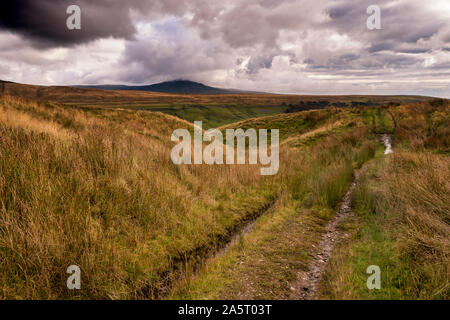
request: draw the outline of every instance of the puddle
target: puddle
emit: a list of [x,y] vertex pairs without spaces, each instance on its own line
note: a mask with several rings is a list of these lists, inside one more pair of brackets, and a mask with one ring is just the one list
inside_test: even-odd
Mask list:
[[392,144],[392,139],[390,135],[386,134],[385,133],[382,137],[382,141],[386,148],[384,155],[392,154],[393,153]]

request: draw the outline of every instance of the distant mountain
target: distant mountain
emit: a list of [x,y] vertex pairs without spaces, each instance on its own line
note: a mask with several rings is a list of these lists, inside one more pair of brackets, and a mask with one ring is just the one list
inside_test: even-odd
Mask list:
[[229,89],[224,89],[212,87],[200,83],[187,80],[176,80],[174,81],[169,81],[151,85],[139,86],[113,85],[89,85],[75,86],[78,88],[100,89],[103,90],[122,90],[145,91],[176,94],[222,94],[245,93],[251,93],[244,91]]

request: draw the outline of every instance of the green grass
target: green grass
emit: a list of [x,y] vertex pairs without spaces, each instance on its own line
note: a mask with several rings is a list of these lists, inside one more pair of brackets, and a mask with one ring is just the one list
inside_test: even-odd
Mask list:
[[[160,112],[171,115],[190,122],[198,121],[202,121],[204,129],[216,128],[228,124],[247,119],[267,116],[284,113],[287,107],[283,106],[270,106],[223,104],[180,104],[176,103],[170,104],[149,104],[135,103],[133,104],[101,105],[109,109],[119,108],[128,110],[139,111]],[[82,106],[85,108],[98,108],[100,105],[96,106]]]
[[390,133],[390,134],[394,133],[394,122],[387,109],[383,108],[368,108],[364,109],[362,113],[363,119],[366,125],[370,126],[373,132],[378,134],[385,133]]

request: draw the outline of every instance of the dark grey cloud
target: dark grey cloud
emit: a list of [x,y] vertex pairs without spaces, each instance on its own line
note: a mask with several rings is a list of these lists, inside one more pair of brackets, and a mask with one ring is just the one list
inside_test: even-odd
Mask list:
[[[110,37],[128,39],[134,39],[136,29],[130,13],[134,11],[138,14],[152,16],[170,14],[182,14],[186,9],[182,2],[174,0],[155,1],[147,0],[132,0],[128,1],[116,0],[98,0],[92,1],[84,0],[3,0],[0,3],[0,29],[16,33],[30,40],[34,46],[45,47],[70,46],[95,40]],[[66,12],[67,8],[73,4],[78,5],[81,9],[82,30],[67,30],[66,21],[69,16]]]
[[[30,39],[35,46],[45,47],[60,46],[68,46],[111,36],[131,39],[135,33],[135,29],[129,15],[127,6],[118,2],[114,2],[102,0],[98,1],[58,1],[42,0],[38,1],[32,0],[4,0],[1,2],[0,17],[0,29],[7,30],[19,34],[28,39]],[[82,30],[69,30],[66,26],[66,20],[70,16],[66,14],[67,7],[72,4],[76,4],[80,6],[82,10]]]

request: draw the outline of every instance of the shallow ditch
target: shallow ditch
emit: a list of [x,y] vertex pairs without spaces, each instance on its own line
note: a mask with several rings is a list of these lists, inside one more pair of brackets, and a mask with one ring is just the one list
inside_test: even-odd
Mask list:
[[[364,173],[367,167],[363,166],[360,170],[355,173],[355,178],[347,192],[343,198],[339,209],[333,219],[326,225],[326,232],[322,235],[317,249],[310,253],[312,260],[307,270],[298,274],[297,280],[292,289],[291,299],[309,300],[317,298],[319,291],[319,285],[325,273],[328,262],[332,256],[333,251],[336,245],[344,239],[349,237],[350,235],[341,231],[339,227],[343,222],[354,214],[352,210],[352,197],[361,177]],[[386,148],[384,154],[388,155],[393,153],[392,144],[392,136],[385,134],[380,138]]]
[[207,244],[203,245],[184,253],[179,256],[172,259],[170,268],[158,276],[158,280],[140,291],[139,296],[149,299],[163,299],[169,295],[175,284],[191,279],[197,275],[208,262],[208,261],[226,253],[234,244],[238,242],[240,238],[251,232],[256,221],[273,207],[277,200],[277,196],[272,200],[259,209],[243,217],[240,222],[230,227],[225,234],[217,237]]

